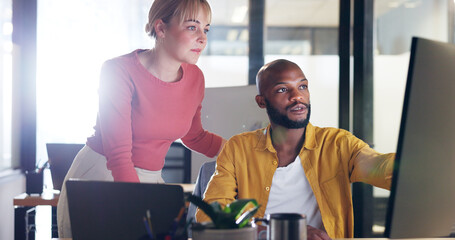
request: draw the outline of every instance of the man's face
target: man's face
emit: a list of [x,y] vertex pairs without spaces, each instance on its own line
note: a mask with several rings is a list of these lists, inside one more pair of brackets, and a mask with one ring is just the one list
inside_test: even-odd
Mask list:
[[281,114],[278,110],[273,107],[267,99],[265,99],[266,105],[267,113],[271,122],[275,123],[288,129],[297,129],[304,128],[308,125],[311,113],[311,106],[309,103],[307,106],[308,110],[307,117],[303,120],[299,120],[295,121],[290,119],[287,115],[283,114]]
[[258,95],[256,100],[261,108],[266,108],[271,122],[290,129],[303,128],[308,124],[310,116],[310,103],[308,85],[308,81],[300,68],[294,66],[290,66],[275,73],[268,73],[262,83],[264,85],[262,95]]

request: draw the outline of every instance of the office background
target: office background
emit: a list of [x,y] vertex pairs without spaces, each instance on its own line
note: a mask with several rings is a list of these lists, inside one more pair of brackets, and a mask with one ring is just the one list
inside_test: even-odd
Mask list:
[[[209,0],[213,13],[208,45],[198,64],[205,74],[207,88],[245,86],[252,83],[251,77],[262,63],[278,58],[285,58],[298,62],[309,79],[313,111],[311,120],[315,125],[341,127],[352,131],[382,152],[395,152],[412,35],[447,42],[454,42],[454,0],[260,0]],[[0,212],[4,217],[0,221],[0,239],[13,239],[13,221],[12,198],[25,190],[25,181],[22,173],[47,161],[45,142],[82,143],[92,132],[97,110],[97,84],[100,67],[103,61],[139,48],[151,48],[154,42],[143,31],[152,0],[1,0],[0,6]],[[377,207],[384,202],[389,192],[360,186],[356,195]],[[381,218],[380,213],[355,218],[366,218],[365,225],[356,229],[357,236],[370,236],[382,231],[381,224],[373,222]],[[209,160],[193,153],[192,180],[194,181],[200,165]],[[369,206],[359,204],[364,210]]]

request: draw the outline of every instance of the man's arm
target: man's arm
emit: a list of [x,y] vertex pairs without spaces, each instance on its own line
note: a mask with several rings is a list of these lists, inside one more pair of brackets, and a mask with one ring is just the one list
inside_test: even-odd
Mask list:
[[[219,202],[222,207],[234,201],[237,195],[237,183],[235,175],[235,165],[232,159],[234,149],[228,141],[218,157],[215,172],[212,177],[207,186],[207,188],[204,194],[204,201],[211,203],[216,201]],[[210,218],[199,209],[197,209],[196,214],[196,221],[201,222],[210,221]]]
[[391,153],[387,154],[382,154],[377,152],[365,144],[366,145],[359,150],[353,155],[349,165],[350,170],[351,168],[350,182],[363,182],[382,188],[387,189],[391,189],[391,182],[393,173],[393,169],[395,154]]

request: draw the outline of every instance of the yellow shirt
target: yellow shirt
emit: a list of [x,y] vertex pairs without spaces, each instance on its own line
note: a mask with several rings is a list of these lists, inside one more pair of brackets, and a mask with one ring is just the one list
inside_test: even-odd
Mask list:
[[[313,191],[319,207],[325,229],[331,238],[344,238],[353,237],[353,211],[350,182],[364,182],[382,188],[390,189],[393,165],[394,154],[380,154],[372,149],[364,142],[345,130],[333,128],[320,128],[308,124],[305,133],[305,140],[299,155],[307,178]],[[277,153],[272,144],[269,127],[240,134],[233,137],[228,141],[217,159],[216,170],[209,183],[203,199],[208,202],[218,201],[223,207],[236,199],[247,198],[255,198],[261,206],[255,217],[263,217],[267,204],[274,173],[278,165]],[[209,218],[198,209],[196,218],[198,222],[209,221]]]

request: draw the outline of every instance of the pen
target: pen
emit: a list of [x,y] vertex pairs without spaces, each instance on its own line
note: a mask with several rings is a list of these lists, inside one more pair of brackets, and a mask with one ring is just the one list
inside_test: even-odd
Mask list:
[[[181,218],[182,220],[182,215],[183,217],[185,211],[185,207],[182,206],[177,216],[174,220],[171,232],[172,238],[176,237],[176,235],[182,234],[181,233],[178,228]],[[179,232],[179,234],[176,233]]]
[[151,217],[150,210],[147,210],[146,212],[148,227],[150,231],[151,235],[151,238],[154,239],[153,236],[153,230],[151,222]]
[[151,231],[150,227],[146,218],[144,216],[143,220],[147,233],[148,234],[150,239],[154,239],[153,236],[152,232]]
[[41,173],[47,165],[48,163],[48,161],[46,161],[41,168],[38,168],[37,166],[37,173]]
[[175,220],[177,222],[179,222],[185,210],[185,207],[181,207],[181,208],[177,217]]

